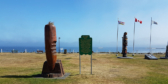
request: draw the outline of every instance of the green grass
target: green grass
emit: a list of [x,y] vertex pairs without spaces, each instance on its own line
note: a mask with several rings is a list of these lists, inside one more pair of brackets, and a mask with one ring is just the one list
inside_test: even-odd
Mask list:
[[[58,59],[62,60],[63,65],[65,73],[71,73],[70,76],[65,79],[47,79],[33,78],[33,75],[41,74],[42,69],[44,61],[46,61],[46,59],[45,54],[25,53],[11,54],[13,53],[0,53],[0,84],[168,84],[168,60],[164,59],[152,60],[148,60],[144,59],[144,55],[142,54],[135,55],[133,59],[119,59],[114,55],[116,54],[92,54],[93,58],[91,59],[95,59],[97,60],[92,60],[93,64],[93,75],[90,75],[90,55],[82,55],[81,58],[82,67],[81,65],[82,72],[81,76],[80,74],[79,76],[79,55],[77,54],[57,54],[58,58]],[[156,54],[154,55],[158,58],[163,57],[165,56],[162,54]],[[130,53],[127,55],[132,57]],[[119,56],[123,56],[120,53]]]

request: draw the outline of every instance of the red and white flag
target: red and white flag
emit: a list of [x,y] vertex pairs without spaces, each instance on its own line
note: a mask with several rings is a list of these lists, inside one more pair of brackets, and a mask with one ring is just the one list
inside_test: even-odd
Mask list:
[[142,23],[142,21],[137,19],[138,18],[135,18],[135,22],[140,22],[141,25]]

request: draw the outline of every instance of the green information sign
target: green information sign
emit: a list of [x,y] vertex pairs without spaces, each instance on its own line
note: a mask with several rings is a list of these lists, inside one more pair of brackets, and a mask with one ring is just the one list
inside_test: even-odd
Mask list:
[[79,54],[81,55],[86,54],[84,55],[88,54],[91,55],[92,53],[92,38],[88,35],[82,35],[80,39],[79,37]]

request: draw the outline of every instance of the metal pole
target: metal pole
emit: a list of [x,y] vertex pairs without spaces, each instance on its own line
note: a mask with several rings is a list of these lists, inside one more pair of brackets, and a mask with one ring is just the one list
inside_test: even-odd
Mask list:
[[123,42],[124,44],[123,38],[122,36],[122,54],[123,52],[123,47],[124,49]]
[[151,16],[151,21],[150,32],[150,54],[152,54],[151,51],[151,36],[152,24],[152,18]]
[[81,74],[81,58],[79,54],[79,74]]
[[133,55],[131,56],[134,56],[134,46],[135,34],[135,20],[134,23],[134,34],[133,45]]
[[91,55],[91,75],[92,73],[92,53]]
[[[116,56],[118,56],[118,23],[117,25],[117,47],[116,52]],[[118,19],[118,21],[119,21],[119,20]]]
[[2,50],[1,48],[1,52],[2,54]]
[[60,36],[59,38],[59,54],[60,52]]

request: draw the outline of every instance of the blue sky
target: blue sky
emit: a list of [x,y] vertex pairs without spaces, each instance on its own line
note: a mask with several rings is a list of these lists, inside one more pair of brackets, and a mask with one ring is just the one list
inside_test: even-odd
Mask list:
[[117,26],[118,20],[125,22],[125,25],[119,25],[119,47],[121,47],[122,41],[121,37],[122,37],[124,32],[128,32],[128,47],[133,47],[133,39],[134,17],[140,20],[142,20],[142,24],[135,23],[135,47],[149,47],[150,41],[150,26],[151,16],[154,21],[158,22],[158,25],[152,25],[152,47],[166,47],[168,39],[167,33],[168,29],[167,20],[168,16],[168,0],[161,0],[163,1],[157,0],[0,0],[0,12],[1,10],[0,17],[0,46],[44,46],[44,27],[49,21],[53,22],[56,27],[57,41],[58,41],[58,37],[61,37],[60,42],[61,40],[61,46],[68,47],[78,47],[78,41],[81,35],[90,35],[93,40],[93,47],[116,47],[117,37]]

